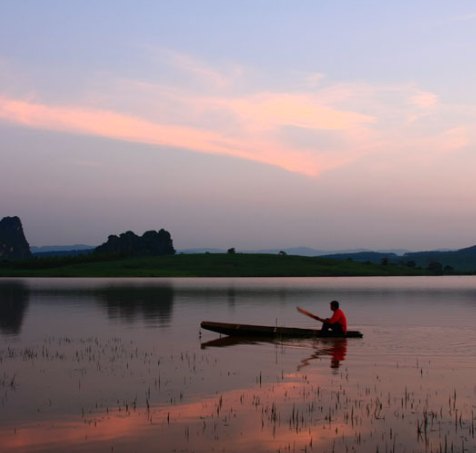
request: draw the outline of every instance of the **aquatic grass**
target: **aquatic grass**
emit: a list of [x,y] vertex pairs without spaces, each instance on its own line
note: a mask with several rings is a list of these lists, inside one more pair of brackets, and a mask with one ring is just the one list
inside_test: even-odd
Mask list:
[[[160,430],[166,448],[179,450],[194,445],[194,451],[206,451],[232,441],[235,451],[248,451],[244,432],[261,442],[255,451],[378,452],[475,452],[474,408],[465,389],[454,386],[449,392],[444,382],[435,384],[433,375],[452,373],[428,361],[417,360],[414,365],[399,359],[391,370],[363,370],[351,363],[336,374],[322,361],[311,362],[304,372],[296,372],[297,360],[293,368],[282,367],[278,354],[289,354],[285,343],[277,344],[278,362],[275,367],[257,369],[247,378],[240,378],[241,387],[222,390],[216,394],[207,389],[210,368],[220,371],[221,381],[235,380],[239,368],[222,369],[220,354],[189,351],[162,354],[153,346],[146,350],[116,337],[107,339],[95,337],[78,338],[50,336],[38,345],[16,347],[12,345],[0,350],[0,359],[5,370],[0,381],[0,389],[10,395],[2,399],[2,412],[6,415],[18,396],[26,391],[29,379],[37,379],[46,383],[50,373],[60,376],[64,391],[46,386],[31,404],[37,415],[32,416],[36,423],[46,427],[51,419],[60,425],[61,399],[66,394],[86,433],[97,435],[111,425],[126,422],[144,438],[138,444],[153,439],[155,430]],[[111,440],[111,447],[119,450],[123,438]],[[13,429],[3,435],[15,436]]]

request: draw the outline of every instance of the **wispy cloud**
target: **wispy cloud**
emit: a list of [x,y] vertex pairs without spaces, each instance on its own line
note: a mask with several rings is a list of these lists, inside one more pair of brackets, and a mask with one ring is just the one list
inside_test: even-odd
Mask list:
[[221,64],[211,64],[204,59],[199,57],[171,49],[159,47],[145,46],[144,51],[146,57],[154,70],[154,80],[168,80],[168,83],[174,86],[181,86],[181,89],[189,89],[197,92],[197,88],[202,92],[210,92],[231,89],[236,82],[242,77],[244,68],[231,62],[221,62]]
[[467,127],[463,126],[459,126],[441,132],[432,137],[426,139],[426,145],[431,151],[432,158],[435,158],[438,153],[443,154],[447,154],[462,149],[470,143],[470,139]]
[[133,141],[181,147],[190,147],[211,152],[222,152],[222,148],[213,143],[219,142],[219,136],[187,127],[157,124],[134,117],[120,114],[110,111],[48,105],[4,98],[0,98],[0,118],[12,122],[36,128],[40,128],[77,133],[83,133]]
[[355,112],[340,110],[328,107],[320,102],[314,96],[307,94],[263,93],[248,98],[228,101],[230,106],[240,117],[247,118],[257,125],[261,124],[270,126],[283,125],[322,130],[342,130],[368,123],[375,122],[373,117]]
[[222,72],[218,71],[203,61],[185,54],[170,50],[163,50],[164,54],[169,64],[180,70],[193,76],[209,82],[216,86],[223,87],[228,86],[230,82],[230,78],[225,76]]
[[319,86],[325,77],[325,74],[321,73],[311,73],[313,74],[309,74],[304,77],[304,84],[309,88],[315,88]]
[[274,143],[256,137],[252,140],[247,140],[247,136],[240,139],[233,139],[213,131],[201,130],[197,128],[154,123],[137,118],[108,111],[44,105],[31,103],[12,99],[0,98],[0,118],[9,122],[35,128],[101,136],[116,139],[179,148],[184,148],[200,152],[233,156],[279,166],[289,170],[311,175],[316,174],[320,169],[316,162],[309,162],[308,157],[298,151],[285,148],[270,149]]
[[438,96],[433,93],[427,92],[422,92],[415,95],[410,98],[410,103],[422,109],[429,109],[433,108],[437,105],[438,101]]
[[[277,138],[279,127],[289,126],[317,130],[333,130],[347,132],[373,122],[373,118],[367,115],[327,107],[311,96],[276,93],[264,93],[242,98],[188,96],[184,94],[167,92],[167,103],[181,103],[186,125],[175,122],[145,120],[139,116],[129,115],[114,111],[68,106],[50,105],[8,98],[0,98],[0,118],[29,127],[108,137],[116,139],[187,149],[199,152],[228,155],[279,166],[288,170],[310,175],[316,175],[325,170],[349,161],[355,150],[330,153],[327,148],[322,154],[318,148],[313,151],[282,143]],[[222,119],[213,124],[203,119],[213,115],[232,119],[233,128],[226,127]],[[160,103],[162,98],[155,99]]]
[[469,13],[464,15],[456,16],[455,16],[450,19],[454,22],[468,21],[472,20],[476,20],[476,12],[472,13]]
[[[418,146],[439,145],[449,149],[464,145],[468,139],[462,124],[447,124],[441,119],[442,129],[432,131],[417,128],[429,116],[441,114],[439,96],[411,85],[393,86],[375,86],[363,83],[332,83],[326,79],[325,87],[302,86],[302,73],[296,81],[301,90],[277,91],[262,89],[246,79],[246,72],[224,73],[197,59],[174,52],[162,52],[161,56],[167,64],[188,74],[190,78],[199,77],[206,81],[208,88],[203,91],[190,89],[189,85],[160,80],[155,83],[135,80],[106,80],[97,92],[90,92],[85,99],[87,107],[79,101],[67,106],[55,103],[35,101],[34,97],[0,96],[0,119],[27,127],[106,137],[114,139],[189,150],[197,152],[232,156],[281,167],[287,170],[314,176],[328,170],[352,163],[372,153],[385,152],[402,142],[402,149],[411,150]],[[249,84],[245,94],[237,94],[234,89],[238,79],[240,84]],[[323,76],[317,73],[310,78],[318,83]],[[411,129],[404,147],[401,138],[406,136],[407,128]],[[455,131],[441,135],[443,130]]]

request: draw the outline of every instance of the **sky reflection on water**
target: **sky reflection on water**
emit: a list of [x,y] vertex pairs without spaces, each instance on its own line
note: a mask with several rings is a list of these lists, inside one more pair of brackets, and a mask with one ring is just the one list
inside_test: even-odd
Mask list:
[[[290,279],[78,280],[0,280],[1,308],[0,451],[24,452],[97,451],[202,451],[220,450],[236,452],[299,451],[357,452],[378,451],[456,451],[475,452],[476,387],[475,278],[448,279]],[[364,339],[332,340],[304,339],[277,342],[222,338],[198,328],[203,319],[264,324],[310,326],[313,322],[295,312],[296,304],[327,317],[329,299],[339,298],[353,328],[364,331]]]

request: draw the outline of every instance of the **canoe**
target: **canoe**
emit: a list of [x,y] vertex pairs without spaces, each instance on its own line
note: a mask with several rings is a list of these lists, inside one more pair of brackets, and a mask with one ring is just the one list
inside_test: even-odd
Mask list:
[[244,324],[215,322],[209,321],[201,321],[201,328],[225,335],[232,336],[265,337],[308,337],[331,338],[362,338],[363,334],[358,331],[349,331],[345,334],[341,334],[330,331],[326,332],[322,332],[318,329],[295,328],[291,327],[275,326],[265,326]]

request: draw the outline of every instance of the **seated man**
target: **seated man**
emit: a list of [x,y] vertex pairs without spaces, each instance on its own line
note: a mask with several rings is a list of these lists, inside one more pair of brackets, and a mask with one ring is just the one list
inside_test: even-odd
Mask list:
[[346,317],[343,311],[339,307],[339,301],[333,301],[330,303],[330,307],[333,312],[333,317],[322,320],[323,324],[321,331],[327,331],[331,330],[337,333],[343,333],[343,334],[347,333],[347,322]]
[[297,307],[298,311],[310,317],[319,321],[323,322],[323,327],[322,325],[321,331],[326,332],[330,330],[336,333],[343,334],[347,334],[347,322],[346,317],[344,313],[339,307],[339,302],[334,300],[330,303],[330,307],[333,312],[332,317],[324,319],[312,314],[301,308]]

